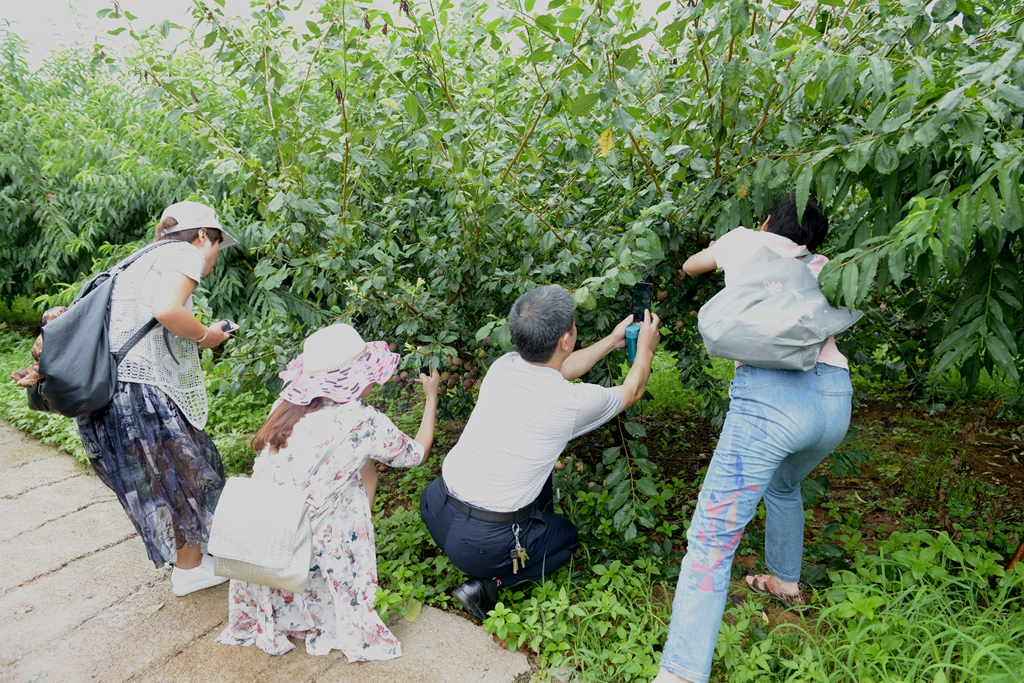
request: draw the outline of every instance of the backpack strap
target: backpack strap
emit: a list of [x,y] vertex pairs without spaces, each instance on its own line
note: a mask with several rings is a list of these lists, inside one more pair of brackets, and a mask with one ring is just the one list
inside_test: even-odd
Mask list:
[[131,337],[115,354],[116,363],[119,365],[131,349],[143,338],[159,324],[155,318],[151,318],[148,322]]
[[[120,364],[133,347],[159,324],[155,318],[151,318],[148,322],[131,337],[115,354],[116,364]],[[178,240],[162,240],[146,246],[139,250],[134,254],[118,264],[107,272],[111,277],[115,277],[125,270],[144,254],[166,244],[178,243]]]
[[163,240],[147,245],[112,268],[108,272],[112,275],[116,275],[125,270],[139,258],[146,253],[167,244],[182,243],[178,240]]

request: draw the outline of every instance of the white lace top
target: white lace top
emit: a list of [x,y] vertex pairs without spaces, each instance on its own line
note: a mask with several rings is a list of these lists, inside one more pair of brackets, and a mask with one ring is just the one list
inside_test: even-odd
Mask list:
[[[208,415],[208,402],[196,342],[172,333],[161,325],[157,326],[132,348],[118,368],[118,381],[156,385],[169,396],[194,427],[204,429]],[[118,276],[112,295],[109,340],[111,352],[116,352],[153,317],[152,304],[165,272],[174,271],[182,273],[199,284],[205,263],[202,253],[192,245],[182,241],[155,248],[143,255]],[[191,295],[185,305],[191,312],[192,302]]]

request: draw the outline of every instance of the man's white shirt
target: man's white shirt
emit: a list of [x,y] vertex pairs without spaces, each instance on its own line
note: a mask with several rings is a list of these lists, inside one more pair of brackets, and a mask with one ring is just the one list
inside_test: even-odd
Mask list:
[[556,461],[569,440],[594,429],[614,417],[622,407],[623,395],[618,389],[568,381],[555,369],[528,363],[517,353],[509,353],[494,361],[482,382],[476,406],[459,440],[446,457],[443,467],[443,477],[450,493],[471,506],[498,512],[515,511],[534,501],[539,494]]

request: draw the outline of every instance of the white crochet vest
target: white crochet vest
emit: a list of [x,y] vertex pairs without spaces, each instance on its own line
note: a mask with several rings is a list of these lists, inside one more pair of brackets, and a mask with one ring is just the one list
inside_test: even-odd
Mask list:
[[[172,333],[161,325],[158,325],[132,348],[118,367],[118,381],[155,385],[167,394],[196,429],[204,430],[208,415],[208,404],[203,375],[196,342]],[[198,261],[196,273],[202,274],[203,254],[191,244],[181,242],[170,245],[163,245],[142,256],[118,276],[112,295],[110,309],[109,342],[111,351],[115,352],[152,318],[152,302],[156,292],[154,281],[159,279],[165,269],[161,266],[172,258],[194,258]],[[191,312],[193,299],[190,295],[185,305]]]

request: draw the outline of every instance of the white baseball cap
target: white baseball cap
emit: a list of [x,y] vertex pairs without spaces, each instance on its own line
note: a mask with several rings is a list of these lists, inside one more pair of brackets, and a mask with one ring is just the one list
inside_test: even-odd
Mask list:
[[201,228],[212,228],[221,231],[222,235],[221,249],[239,244],[238,240],[222,227],[213,208],[201,203],[192,201],[183,201],[168,206],[161,215],[161,221],[169,217],[175,218],[177,225],[164,231],[164,235],[187,230]]

